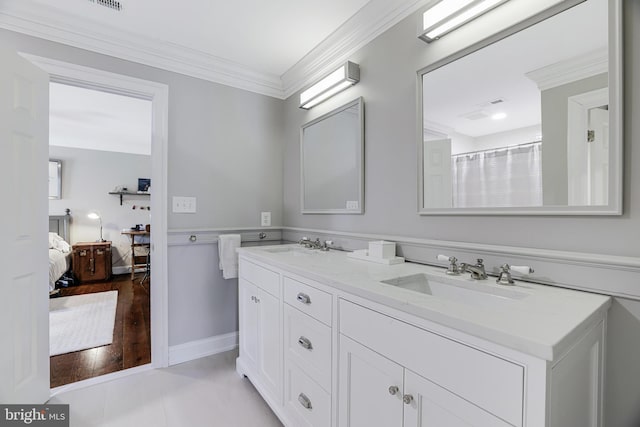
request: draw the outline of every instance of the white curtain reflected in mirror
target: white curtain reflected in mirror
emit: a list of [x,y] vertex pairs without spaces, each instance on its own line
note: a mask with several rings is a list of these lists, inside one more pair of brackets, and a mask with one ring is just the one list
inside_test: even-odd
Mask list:
[[[616,98],[611,104],[611,86],[618,87],[619,45],[609,49],[609,7],[619,7],[618,0],[587,0],[580,4],[470,53],[455,56],[455,60],[445,60],[421,71],[422,119],[420,202],[420,213],[486,213],[500,212],[509,213],[584,213],[605,214],[618,213],[621,205],[621,153],[620,128],[611,129],[612,118],[619,124],[621,100]],[[613,35],[621,30],[617,24]],[[619,23],[619,16],[610,22]]]

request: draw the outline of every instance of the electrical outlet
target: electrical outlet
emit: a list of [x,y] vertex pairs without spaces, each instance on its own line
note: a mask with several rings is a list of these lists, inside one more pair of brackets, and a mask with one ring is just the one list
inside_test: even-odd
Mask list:
[[172,199],[172,209],[173,213],[196,213],[196,198],[194,197],[174,196]]
[[261,212],[261,226],[262,226],[266,227],[271,226],[271,212]]

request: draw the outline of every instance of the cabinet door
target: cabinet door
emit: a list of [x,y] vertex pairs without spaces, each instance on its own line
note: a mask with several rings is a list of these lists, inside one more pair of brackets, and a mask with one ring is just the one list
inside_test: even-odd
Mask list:
[[258,352],[258,318],[257,287],[249,282],[241,278],[239,281],[239,346],[240,356],[253,372],[257,368]]
[[457,396],[409,370],[405,370],[404,392],[406,396],[410,396],[410,400],[405,404],[404,417],[404,427],[510,427],[511,425]]
[[277,397],[278,402],[282,402],[282,346],[280,312],[280,300],[262,289],[257,288],[258,312],[258,368],[259,374],[264,385],[270,389],[273,395]]
[[403,368],[399,365],[371,350],[340,334],[339,390],[338,405],[340,427],[370,427],[374,426],[395,427],[401,427],[403,420]]
[[106,246],[96,246],[92,248],[93,252],[94,273],[93,274],[95,280],[105,280],[109,278],[110,274],[107,270],[108,262],[107,258],[111,256],[110,248]]

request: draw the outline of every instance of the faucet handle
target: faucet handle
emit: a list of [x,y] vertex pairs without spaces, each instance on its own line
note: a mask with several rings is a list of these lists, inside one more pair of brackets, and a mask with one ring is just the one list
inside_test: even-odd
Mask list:
[[330,247],[333,245],[333,241],[329,240],[325,240],[321,248],[322,251],[329,251]]
[[510,270],[517,273],[525,275],[529,274],[534,273],[534,271],[531,267],[527,266],[510,266]]
[[446,274],[451,275],[458,275],[460,274],[460,270],[457,264],[457,258],[450,256],[439,254],[436,258],[440,261],[446,261],[450,263],[448,268],[446,272]]

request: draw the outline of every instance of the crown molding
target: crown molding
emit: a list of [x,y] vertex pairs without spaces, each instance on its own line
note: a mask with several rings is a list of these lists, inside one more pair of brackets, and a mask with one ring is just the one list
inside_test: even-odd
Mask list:
[[538,88],[542,91],[604,73],[608,72],[608,51],[605,47],[598,50],[563,61],[529,72],[525,74],[528,78],[537,84]]
[[283,87],[286,98],[319,79],[347,60],[357,51],[406,17],[429,4],[433,0],[371,0],[355,15],[306,55],[297,63],[282,75]]
[[191,48],[143,36],[111,27],[107,25],[90,26],[43,5],[34,5],[29,2],[18,2],[10,0],[0,8],[0,28],[118,58],[241,89],[277,98],[283,99],[282,81],[279,76],[261,72],[231,61]]
[[281,76],[266,73],[184,46],[170,43],[113,28],[106,25],[90,26],[43,5],[21,0],[7,0],[0,8],[0,28],[118,58],[253,92],[280,99],[285,99],[325,74],[332,68],[347,60],[352,54],[404,18],[432,0],[372,0],[337,30]]

